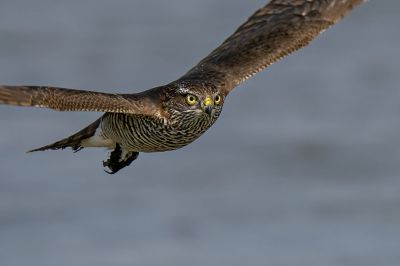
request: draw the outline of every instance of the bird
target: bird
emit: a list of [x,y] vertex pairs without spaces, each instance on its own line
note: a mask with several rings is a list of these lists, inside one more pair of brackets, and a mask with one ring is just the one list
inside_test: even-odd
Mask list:
[[29,151],[30,152],[70,148],[75,152],[87,147],[102,147],[110,150],[108,157],[102,162],[106,172],[114,174],[137,159],[140,152],[161,152],[179,149],[193,142],[212,126],[219,117],[228,94],[241,83],[286,56],[310,43],[315,37],[340,20],[352,9],[365,1],[361,0],[271,0],[252,15],[215,49],[181,77],[165,85],[159,86],[142,92],[129,94],[119,94],[45,86],[28,86],[0,85],[0,104],[54,109],[58,111],[87,111],[104,113],[100,118],[75,134],[54,143]]

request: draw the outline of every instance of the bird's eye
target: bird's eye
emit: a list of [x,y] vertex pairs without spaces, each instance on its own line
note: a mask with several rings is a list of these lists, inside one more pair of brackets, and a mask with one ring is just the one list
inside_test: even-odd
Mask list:
[[218,104],[216,105],[220,104],[221,100],[222,99],[220,95],[217,95],[215,98],[215,104]]
[[198,101],[196,96],[189,94],[188,96],[187,94],[186,101],[188,105],[195,105],[197,102]]

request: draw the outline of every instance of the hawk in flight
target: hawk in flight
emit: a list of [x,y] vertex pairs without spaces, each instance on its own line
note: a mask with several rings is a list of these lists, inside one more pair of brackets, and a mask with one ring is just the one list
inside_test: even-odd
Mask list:
[[314,38],[330,26],[336,23],[355,6],[363,2],[363,0],[271,0],[268,4],[258,10],[218,47],[180,78],[168,84],[137,93],[129,94],[116,94],[43,86],[0,86],[0,104],[49,108],[61,111],[84,111],[105,112],[100,118],[85,128],[73,135],[49,145],[31,151],[39,151],[61,149],[69,147],[76,151],[86,147],[104,147],[112,150],[107,160],[102,163],[109,173],[115,173],[135,160],[140,152],[158,152],[178,149],[193,142],[215,123],[221,112],[227,95],[239,84],[285,56],[305,46]]

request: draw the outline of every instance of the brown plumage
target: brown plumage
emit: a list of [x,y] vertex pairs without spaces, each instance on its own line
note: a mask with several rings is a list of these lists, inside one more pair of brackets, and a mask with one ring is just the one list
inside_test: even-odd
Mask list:
[[103,112],[124,113],[150,115],[156,115],[159,110],[159,99],[156,95],[152,97],[151,93],[134,94],[130,95],[113,94],[89,91],[41,86],[0,86],[0,103],[5,104],[46,108],[50,108],[59,111],[90,111]]
[[137,158],[139,152],[152,152],[178,149],[192,142],[208,129],[220,115],[224,101],[229,92],[242,82],[292,52],[306,45],[321,32],[338,21],[355,6],[363,2],[363,0],[273,0],[265,6],[257,11],[217,48],[179,79],[167,85],[134,94],[114,94],[49,87],[27,86],[0,86],[0,104],[4,104],[50,108],[60,111],[87,111],[106,112],[101,118],[82,130],[70,137],[32,151],[71,147],[76,151],[84,147],[103,147],[114,149],[108,160],[103,163],[113,173],[128,165]]

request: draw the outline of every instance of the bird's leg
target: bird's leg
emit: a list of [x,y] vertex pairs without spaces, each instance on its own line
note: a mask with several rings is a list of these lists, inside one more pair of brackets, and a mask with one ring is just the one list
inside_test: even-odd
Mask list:
[[117,143],[114,150],[110,153],[110,156],[108,160],[104,161],[103,162],[103,166],[108,168],[110,171],[105,170],[106,172],[110,174],[114,174],[123,168],[130,165],[137,158],[140,152],[124,151],[121,147],[118,143]]

